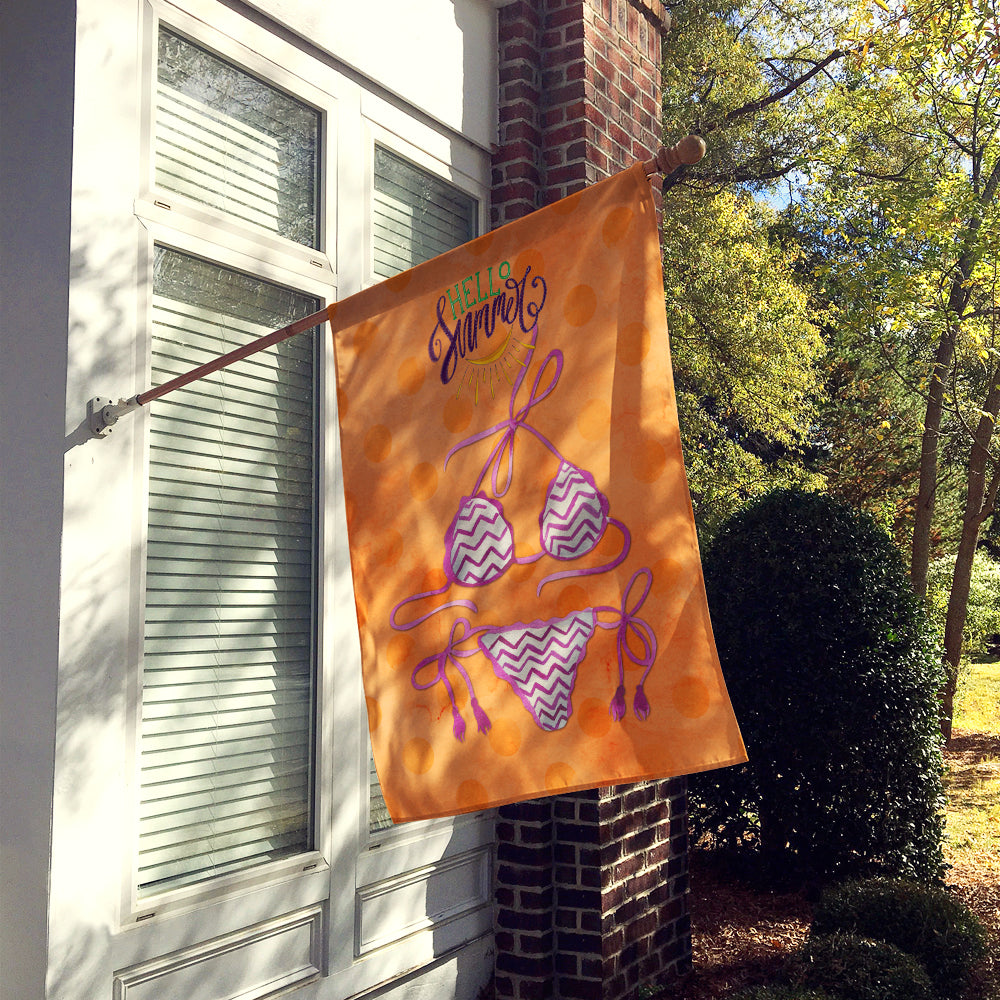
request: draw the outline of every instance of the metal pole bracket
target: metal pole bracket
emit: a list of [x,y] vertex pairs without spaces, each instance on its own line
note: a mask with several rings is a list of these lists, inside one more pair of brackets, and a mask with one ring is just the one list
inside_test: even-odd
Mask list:
[[129,399],[119,399],[117,403],[108,398],[97,396],[87,401],[87,416],[90,429],[94,437],[103,438],[109,434],[120,416],[140,406],[135,396]]

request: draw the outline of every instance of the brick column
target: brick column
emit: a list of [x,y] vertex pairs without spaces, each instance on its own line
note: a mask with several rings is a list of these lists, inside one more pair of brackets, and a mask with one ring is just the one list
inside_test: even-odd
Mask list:
[[[641,985],[675,976],[688,970],[692,958],[687,903],[687,811],[685,778],[606,788],[502,807],[497,820],[496,931],[496,997],[514,1000],[623,1000]],[[500,226],[652,155],[660,142],[660,50],[669,19],[661,0],[515,0],[499,9],[499,136],[493,163],[492,224]]]

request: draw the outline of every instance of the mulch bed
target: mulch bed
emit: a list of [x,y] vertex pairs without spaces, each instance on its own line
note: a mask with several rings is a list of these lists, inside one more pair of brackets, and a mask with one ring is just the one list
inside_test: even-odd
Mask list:
[[[796,891],[772,891],[747,884],[728,869],[716,852],[695,849],[690,852],[691,887],[690,900],[693,946],[693,969],[685,978],[664,988],[659,1000],[723,1000],[742,988],[774,981],[789,954],[806,941],[811,921],[813,893],[807,887]],[[980,918],[991,935],[991,954],[970,986],[969,1000],[1000,1000],[1000,857],[985,855],[951,867],[946,883]],[[1000,761],[1000,738],[978,734],[956,733],[945,753],[949,766],[958,769],[981,760]]]

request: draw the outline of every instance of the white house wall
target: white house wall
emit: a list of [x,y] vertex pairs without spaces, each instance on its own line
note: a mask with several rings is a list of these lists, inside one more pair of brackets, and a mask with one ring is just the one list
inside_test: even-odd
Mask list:
[[495,51],[496,17],[491,3],[472,0],[365,0],[361,19],[357,0],[251,0],[252,4],[286,26],[411,105],[486,149],[494,142],[497,94],[495,75],[486,59]]
[[[147,924],[122,892],[130,870],[136,680],[129,667],[138,661],[136,575],[142,535],[131,527],[144,500],[142,415],[125,416],[103,441],[89,437],[85,405],[92,396],[124,396],[144,388],[145,257],[150,235],[136,208],[141,173],[142,75],[150,7],[139,0],[78,0],[75,18],[64,0],[39,0],[2,7],[3,106],[2,435],[2,728],[0,732],[2,879],[2,991],[23,1000],[217,1000],[271,996],[283,988],[305,982],[296,997],[337,1000],[384,982],[383,996],[472,997],[490,968],[489,866],[480,845],[488,821],[434,829],[450,867],[426,869],[428,886],[454,870],[458,897],[439,913],[409,918],[401,943],[372,923],[391,894],[419,898],[417,883],[389,879],[360,891],[339,883],[339,827],[330,823],[323,862],[310,874],[292,870],[207,907],[197,900]],[[470,176],[480,171],[474,150],[488,148],[495,128],[495,11],[486,0],[354,4],[276,0],[256,5],[343,63],[343,73],[365,84],[363,101],[380,103],[377,121],[358,113],[369,138],[381,129],[407,143],[407,120],[421,119],[433,134],[420,149]],[[361,263],[341,267],[339,280],[353,290],[368,280]],[[359,816],[347,808],[345,837],[356,847]],[[324,945],[333,927],[349,926],[350,941]],[[219,3],[223,22],[239,18]]]

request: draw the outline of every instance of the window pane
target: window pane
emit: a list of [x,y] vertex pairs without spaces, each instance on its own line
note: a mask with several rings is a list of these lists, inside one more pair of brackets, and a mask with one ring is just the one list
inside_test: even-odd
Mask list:
[[471,196],[377,145],[375,149],[374,243],[374,272],[378,277],[387,278],[471,240],[477,233],[477,202]]
[[313,248],[318,245],[319,113],[255,77],[196,46],[163,27],[159,35],[154,157],[156,185],[222,211],[237,219]]
[[[376,146],[373,215],[374,271],[381,279],[390,277],[473,239],[478,233],[477,201],[471,196],[381,147]],[[369,829],[372,834],[392,825],[369,749]]]
[[[150,468],[142,709],[139,886],[142,894],[196,882],[311,848],[314,693],[315,425],[315,330],[290,339],[176,391],[150,405]],[[163,248],[157,248],[154,264],[152,382],[156,385],[318,309],[314,298]]]

